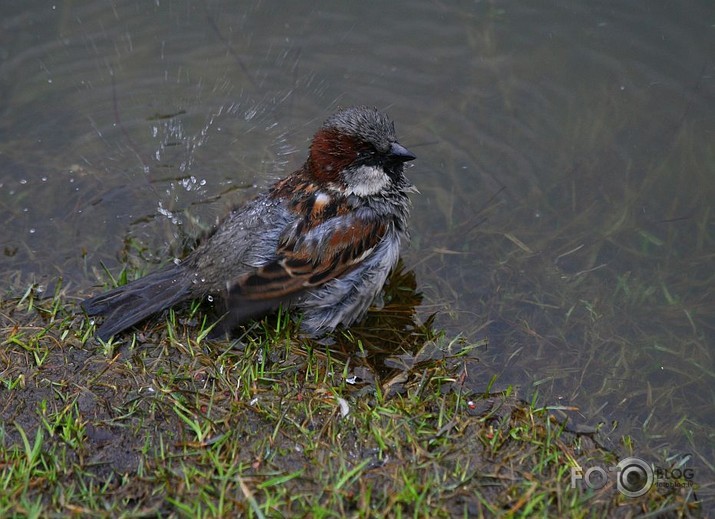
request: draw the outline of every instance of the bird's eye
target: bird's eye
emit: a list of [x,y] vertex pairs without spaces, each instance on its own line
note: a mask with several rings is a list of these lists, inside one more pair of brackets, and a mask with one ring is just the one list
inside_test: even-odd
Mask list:
[[374,158],[377,152],[373,149],[363,149],[358,152],[357,156],[357,160],[361,162],[368,162]]

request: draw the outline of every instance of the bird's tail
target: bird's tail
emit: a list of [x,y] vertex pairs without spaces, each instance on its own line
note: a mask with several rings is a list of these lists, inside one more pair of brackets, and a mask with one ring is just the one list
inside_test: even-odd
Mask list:
[[105,317],[103,324],[97,329],[96,336],[105,341],[121,331],[139,322],[152,314],[170,307],[180,302],[191,298],[191,276],[187,276],[182,266],[172,265],[163,269],[94,297],[84,300],[81,305],[85,312],[91,316],[101,315]]

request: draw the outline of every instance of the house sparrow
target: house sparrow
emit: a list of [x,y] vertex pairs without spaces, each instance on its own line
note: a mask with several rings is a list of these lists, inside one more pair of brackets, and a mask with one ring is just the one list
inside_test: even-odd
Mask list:
[[106,317],[96,335],[104,341],[151,315],[183,301],[217,295],[226,301],[228,309],[222,326],[224,330],[275,310],[280,304],[302,311],[301,330],[309,336],[319,337],[335,329],[338,325],[347,326],[362,318],[371,304],[379,295],[388,275],[398,261],[400,241],[407,237],[407,221],[411,205],[408,193],[416,191],[404,175],[404,163],[416,158],[410,151],[397,142],[393,123],[382,112],[366,107],[355,107],[342,110],[329,117],[313,137],[307,160],[300,169],[276,183],[266,192],[231,212],[204,241],[181,262],[167,266],[142,278],[82,302],[83,309],[89,316],[102,315]]

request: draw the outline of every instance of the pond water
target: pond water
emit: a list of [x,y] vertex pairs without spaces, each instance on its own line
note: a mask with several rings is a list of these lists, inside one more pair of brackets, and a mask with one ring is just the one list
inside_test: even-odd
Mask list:
[[636,455],[663,466],[682,461],[695,468],[703,498],[711,499],[715,477],[715,269],[715,10],[710,0],[688,2],[612,1],[297,3],[207,1],[56,2],[13,0],[0,3],[0,217],[3,224],[0,275],[6,291],[21,293],[30,282],[49,283],[61,276],[69,292],[80,297],[94,291],[103,265],[117,273],[128,250],[151,262],[169,257],[177,240],[213,223],[232,206],[301,164],[312,133],[336,107],[363,103],[386,110],[395,121],[400,141],[419,156],[407,173],[422,193],[414,197],[411,247],[402,255],[423,293],[422,319],[437,312],[437,326],[471,340],[490,340],[480,357],[503,384],[519,384],[526,399],[538,391],[544,403],[578,407],[574,419],[585,426],[599,425],[605,437],[633,436]]

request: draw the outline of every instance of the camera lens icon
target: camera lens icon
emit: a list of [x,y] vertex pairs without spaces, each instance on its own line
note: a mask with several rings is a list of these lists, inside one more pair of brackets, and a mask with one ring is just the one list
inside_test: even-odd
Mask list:
[[648,463],[641,459],[633,457],[622,459],[616,466],[617,480],[617,490],[626,496],[633,498],[641,496],[648,492],[654,483],[654,474],[653,469]]

